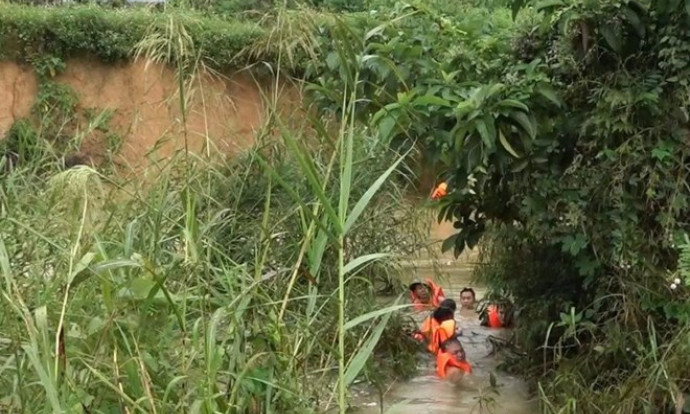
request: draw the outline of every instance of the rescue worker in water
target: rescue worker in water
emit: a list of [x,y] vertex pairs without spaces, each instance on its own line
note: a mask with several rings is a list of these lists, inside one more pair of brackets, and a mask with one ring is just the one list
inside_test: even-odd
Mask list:
[[454,315],[457,306],[454,300],[450,299],[444,299],[441,303],[439,307],[429,316],[422,322],[419,330],[414,332],[413,337],[418,341],[427,343],[429,352],[435,354],[440,347],[440,343],[446,339],[454,335],[460,335],[461,331],[456,326]]
[[461,309],[468,310],[474,310],[476,302],[476,295],[473,289],[469,287],[464,287],[460,293],[460,297]]
[[506,328],[512,326],[514,314],[513,304],[508,300],[500,300],[502,301],[493,302],[488,305],[480,315],[480,325],[492,328]]
[[463,379],[466,374],[471,374],[472,370],[471,366],[467,361],[464,349],[457,337],[452,337],[441,343],[441,348],[437,355],[436,362],[436,370],[437,374],[441,379],[446,380],[457,385]]
[[441,302],[446,298],[442,288],[429,278],[427,278],[424,282],[416,281],[409,285],[411,300],[415,309],[419,311],[434,309],[440,306]]

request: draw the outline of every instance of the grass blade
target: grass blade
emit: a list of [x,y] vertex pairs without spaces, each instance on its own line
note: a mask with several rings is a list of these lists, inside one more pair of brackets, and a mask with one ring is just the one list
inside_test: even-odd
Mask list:
[[374,329],[369,337],[364,344],[351,359],[347,367],[344,377],[345,385],[348,386],[354,381],[364,367],[366,362],[373,353],[373,351],[379,340],[385,328],[392,313],[388,311]]
[[348,216],[344,226],[344,233],[347,234],[351,229],[354,224],[378,191],[384,183],[397,167],[403,161],[410,151],[409,149],[407,152],[400,157],[382,174],[377,179],[368,189],[352,209]]
[[391,255],[387,253],[375,253],[373,254],[369,254],[360,256],[352,260],[345,265],[344,269],[344,273],[347,274],[351,272],[361,266],[373,261],[388,257]]
[[411,307],[411,305],[407,304],[401,305],[395,305],[381,309],[376,310],[359,316],[350,320],[344,325],[344,329],[347,330],[351,329],[356,326],[371,319],[375,318],[403,309]]

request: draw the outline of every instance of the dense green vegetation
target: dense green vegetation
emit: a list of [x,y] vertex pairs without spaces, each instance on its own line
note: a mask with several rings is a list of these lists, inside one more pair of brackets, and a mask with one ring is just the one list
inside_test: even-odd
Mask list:
[[[395,271],[395,257],[421,247],[417,213],[402,203],[398,180],[387,180],[399,158],[361,132],[352,130],[334,143],[329,135],[308,135],[281,127],[283,140],[260,145],[245,156],[226,163],[179,153],[153,183],[127,182],[117,176],[82,165],[65,170],[50,140],[40,134],[51,129],[24,122],[11,131],[3,160],[0,260],[3,299],[0,305],[2,407],[4,412],[309,412],[326,409],[337,401],[345,409],[344,394],[336,399],[334,384],[350,385],[359,375],[383,387],[391,380],[388,376],[409,374],[412,349],[401,333],[402,318],[390,312],[367,314],[382,307],[374,302],[376,290],[390,283]],[[331,151],[309,151],[300,142],[313,139],[316,149],[337,145]],[[376,364],[366,361],[376,353]]]
[[[410,173],[398,167],[405,156],[382,146],[362,126],[350,125],[347,113],[336,119],[305,119],[301,129],[289,131],[278,115],[267,119],[265,135],[278,135],[278,141],[264,142],[238,159],[229,161],[178,153],[150,183],[124,181],[107,161],[96,170],[82,165],[65,170],[68,152],[78,150],[82,136],[72,124],[85,116],[89,129],[108,131],[108,112],[77,113],[78,96],[54,79],[72,57],[83,53],[105,59],[142,57],[167,62],[175,69],[184,92],[204,62],[219,68],[240,67],[236,60],[214,61],[219,55],[239,53],[241,40],[223,47],[224,39],[240,39],[252,23],[227,22],[177,10],[161,13],[128,10],[112,12],[92,6],[51,9],[10,6],[1,10],[13,25],[2,26],[6,57],[32,63],[39,78],[39,91],[31,118],[18,121],[2,142],[0,269],[2,275],[0,380],[3,391],[0,402],[3,412],[319,412],[336,406],[344,413],[348,386],[361,377],[384,390],[393,377],[411,374],[414,343],[402,335],[404,316],[393,312],[407,305],[384,308],[374,297],[380,289],[398,288],[396,259],[422,248],[425,241],[418,220],[425,216],[402,200]],[[126,34],[130,20],[135,30],[117,41],[118,34]],[[106,26],[110,40],[97,40]],[[334,135],[332,123],[346,126]],[[218,43],[204,43],[219,32]],[[261,44],[259,37],[241,47]],[[181,114],[186,112],[185,98],[180,100]]]
[[[393,163],[396,154],[414,147],[453,190],[440,203],[440,218],[455,220],[459,233],[444,244],[457,253],[480,244],[483,262],[477,274],[497,295],[510,294],[520,307],[516,336],[528,356],[510,363],[509,368],[535,379],[545,413],[622,413],[661,412],[690,387],[690,305],[688,300],[690,280],[688,152],[690,23],[686,2],[674,0],[439,1],[324,1],[305,4],[229,1],[192,3],[195,12],[170,6],[158,12],[90,7],[50,10],[16,6],[0,7],[2,57],[30,61],[35,67],[86,52],[107,60],[132,57],[153,33],[169,37],[173,25],[195,48],[158,49],[160,58],[182,68],[181,60],[196,59],[223,69],[264,62],[307,80],[307,89],[324,118],[345,121],[334,158],[295,147],[295,133],[283,133],[291,157],[269,156],[270,169],[255,154],[231,167],[189,166],[178,180],[166,180],[124,206],[103,210],[113,217],[90,230],[82,199],[66,223],[45,224],[53,205],[35,200],[57,181],[43,181],[57,172],[33,147],[23,150],[39,161],[3,176],[3,220],[13,224],[3,231],[6,298],[2,326],[12,327],[14,357],[4,360],[8,388],[39,378],[50,404],[72,404],[76,394],[96,405],[127,404],[132,408],[169,410],[197,402],[204,410],[241,411],[260,402],[278,412],[318,406],[329,382],[295,374],[340,365],[341,385],[348,356],[357,355],[348,366],[358,367],[380,335],[390,335],[380,355],[405,355],[405,342],[392,340],[400,321],[395,313],[365,321],[373,342],[357,342],[366,327],[345,329],[344,320],[373,310],[371,280],[344,279],[345,228],[337,224],[349,210],[343,200],[359,200],[367,186]],[[401,246],[398,240],[412,228],[401,226],[383,206],[396,199],[405,179],[388,181],[377,204],[378,219],[362,220],[363,243],[348,258]],[[276,256],[297,283],[259,284],[268,256]],[[264,323],[276,334],[249,348],[219,354],[222,344],[242,344],[240,332],[266,332]],[[261,235],[253,246],[242,239],[282,225],[296,242],[277,248]],[[227,177],[223,185],[244,187],[244,177],[253,177],[257,194],[223,198],[238,192],[219,188],[215,176]],[[141,322],[149,317],[173,339],[162,346]],[[261,355],[271,355],[255,372],[238,374],[235,367]],[[6,403],[16,407],[37,407],[42,396],[22,394]],[[303,259],[324,289],[297,278]],[[79,345],[59,338],[68,314]],[[137,280],[131,296],[103,297]],[[79,369],[61,366],[60,355],[69,355],[77,349],[73,362]],[[228,384],[230,400],[219,398],[218,384]],[[213,330],[229,315],[236,315],[226,330]],[[348,161],[348,142],[356,141],[355,160]],[[371,267],[371,278],[391,270],[378,265]],[[140,322],[128,325],[113,315],[128,315]],[[112,400],[91,401],[96,389]],[[113,380],[129,374],[126,390]],[[12,130],[16,137],[30,129],[21,125]],[[63,278],[42,278],[47,269]],[[50,352],[64,342],[68,352]],[[349,177],[348,164],[362,177]],[[162,355],[152,359],[152,343]],[[154,281],[144,282],[143,267]],[[75,279],[81,292],[70,292]],[[281,185],[276,176],[292,177]],[[166,273],[165,286],[155,280]],[[321,144],[330,149],[326,133]]]
[[[530,356],[512,367],[537,378],[544,408],[547,412],[656,412],[672,405],[689,386],[689,319],[687,264],[679,264],[679,248],[685,245],[688,229],[688,131],[687,34],[689,18],[684,1],[576,1],[541,2],[517,1],[486,13],[483,23],[467,25],[475,11],[468,7],[461,14],[433,2],[413,20],[373,34],[351,54],[359,57],[365,72],[358,87],[369,98],[360,106],[362,119],[376,127],[382,140],[395,144],[413,141],[442,169],[439,178],[447,180],[453,190],[441,203],[440,218],[454,219],[459,232],[445,244],[459,253],[483,240],[484,265],[478,273],[499,294],[510,294],[521,308],[518,336]],[[324,70],[320,81],[332,91],[344,76]],[[517,24],[507,24],[509,14],[517,13]],[[342,60],[333,59],[332,67],[347,68]],[[406,12],[393,10],[388,20]]]

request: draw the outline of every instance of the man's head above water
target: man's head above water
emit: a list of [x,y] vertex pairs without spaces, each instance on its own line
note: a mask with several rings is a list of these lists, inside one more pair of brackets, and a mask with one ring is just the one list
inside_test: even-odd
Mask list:
[[441,350],[452,355],[459,360],[466,360],[466,355],[464,349],[457,337],[452,337],[445,341],[441,345]]
[[461,290],[460,296],[460,300],[462,309],[474,309],[476,300],[476,296],[474,291],[472,288],[466,287]]
[[408,287],[420,301],[424,303],[429,303],[431,300],[431,287],[424,283],[420,282],[414,282]]

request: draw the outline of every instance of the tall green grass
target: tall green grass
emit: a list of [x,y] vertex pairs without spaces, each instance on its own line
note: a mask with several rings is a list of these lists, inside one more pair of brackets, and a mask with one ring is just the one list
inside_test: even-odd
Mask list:
[[[385,354],[400,342],[396,333],[385,330],[388,319],[398,317],[375,304],[374,282],[389,265],[366,266],[376,260],[395,260],[397,233],[415,230],[413,225],[396,228],[396,188],[382,180],[392,169],[381,169],[381,160],[390,156],[353,150],[367,139],[354,133],[344,139],[344,163],[334,162],[332,170],[348,174],[348,184],[327,185],[322,172],[338,150],[322,159],[303,149],[291,151],[280,143],[272,143],[273,156],[267,148],[258,148],[242,158],[220,165],[189,155],[189,174],[181,162],[171,162],[163,175],[147,188],[80,166],[61,172],[50,158],[38,159],[45,173],[36,174],[33,166],[18,166],[2,177],[2,230],[0,234],[0,267],[3,276],[1,379],[4,408],[12,412],[81,412],[301,412],[331,406],[334,387],[338,383],[337,402],[344,411],[346,387],[361,374],[394,365],[395,354]],[[390,253],[375,252],[362,235],[372,232],[382,235],[377,245],[390,243]],[[288,148],[300,140],[284,131]],[[345,198],[354,208],[331,207]],[[381,360],[374,366],[369,356],[378,352]],[[339,195],[349,187],[349,198]]]
[[[42,150],[30,152],[0,178],[0,270],[3,282],[0,310],[0,406],[3,412],[147,412],[300,413],[347,407],[347,387],[361,375],[373,380],[383,375],[403,375],[409,368],[398,363],[412,347],[399,332],[401,303],[383,308],[375,302],[376,282],[388,283],[398,256],[422,239],[416,213],[402,202],[405,178],[399,166],[405,155],[390,152],[353,124],[349,113],[334,121],[340,130],[333,137],[325,120],[306,118],[301,128],[291,129],[270,109],[279,140],[262,142],[239,158],[222,162],[209,151],[199,156],[183,150],[172,159],[152,183],[126,182],[118,175],[84,166],[63,170],[60,157],[43,138],[31,142]],[[165,37],[150,37],[139,45],[139,57],[172,56],[178,70],[180,110],[187,112],[185,95],[201,66],[181,27],[171,23]]]

